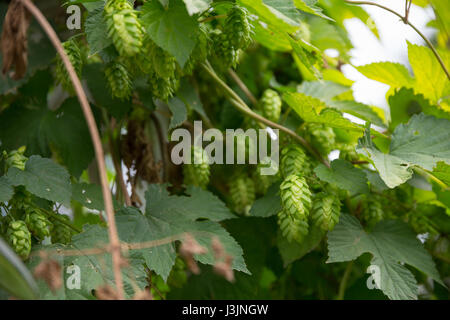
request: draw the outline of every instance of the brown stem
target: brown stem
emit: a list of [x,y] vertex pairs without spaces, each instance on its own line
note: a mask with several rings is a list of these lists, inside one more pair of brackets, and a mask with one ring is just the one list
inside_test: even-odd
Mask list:
[[428,46],[432,51],[448,78],[450,81],[450,74],[445,65],[442,59],[428,38],[419,30],[412,24],[409,21],[407,16],[403,17],[402,15],[391,9],[377,3],[370,2],[366,1],[354,1],[346,0],[344,1],[350,4],[365,5],[370,5],[378,7],[390,12],[395,15],[399,17],[406,24],[407,24],[416,31],[419,35],[426,43]]
[[231,69],[229,69],[228,72],[231,77],[236,83],[238,86],[249,99],[252,104],[256,106],[258,106],[258,101],[245,84],[236,73]]
[[88,126],[92,140],[98,165],[99,173],[102,187],[105,209],[108,219],[108,229],[110,242],[112,249],[112,253],[113,269],[117,293],[119,299],[123,299],[123,286],[121,270],[121,246],[117,231],[114,215],[112,197],[108,185],[106,166],[104,158],[104,154],[100,137],[92,111],[89,105],[88,100],[77,75],[56,33],[40,10],[29,0],[18,0],[23,4],[36,19],[48,36],[61,58],[72,82],[77,95]]

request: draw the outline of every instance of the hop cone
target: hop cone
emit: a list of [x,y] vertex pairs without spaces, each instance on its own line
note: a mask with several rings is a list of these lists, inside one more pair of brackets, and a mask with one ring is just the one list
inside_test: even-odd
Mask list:
[[117,50],[121,55],[131,57],[140,52],[142,46],[143,36],[143,30],[133,6],[126,0],[107,0],[104,9],[104,14],[107,26],[107,31],[108,35],[112,40]]
[[370,198],[364,203],[364,206],[362,214],[362,218],[369,228],[372,228],[379,222],[384,219],[384,214],[382,206],[378,199],[374,199]]
[[18,255],[23,259],[27,259],[30,253],[31,249],[31,234],[27,227],[26,223],[21,220],[11,221],[8,227],[6,233],[6,238],[9,243],[13,249],[16,253]]
[[292,144],[283,148],[281,152],[280,166],[281,174],[285,177],[295,174],[302,174],[306,175],[310,173],[311,170],[308,161],[308,159],[302,148],[296,145]]
[[242,174],[238,174],[231,180],[229,184],[229,188],[231,199],[232,204],[234,209],[238,214],[242,214],[247,215],[255,199],[255,188],[253,180],[246,175]]
[[184,183],[188,185],[194,185],[205,189],[209,183],[210,175],[210,169],[208,161],[208,156],[204,150],[200,147],[193,146],[191,150],[191,164],[184,164],[183,169]]
[[251,26],[248,19],[248,15],[247,10],[239,6],[233,6],[229,13],[227,18],[225,21],[224,29],[226,34],[227,39],[232,47],[236,49],[246,49],[251,41]]
[[26,148],[27,147],[23,146],[16,150],[11,151],[10,153],[6,153],[6,151],[4,151],[5,164],[5,173],[9,168],[13,167],[17,168],[21,170],[25,170],[25,165],[28,158],[24,156],[24,155]]
[[314,198],[312,209],[312,219],[315,225],[320,227],[324,230],[332,230],[339,220],[340,210],[340,203],[339,198],[332,194],[324,192],[319,192]]
[[[55,219],[51,219],[52,225],[53,223],[53,228],[51,232],[51,237],[52,243],[70,244],[72,236],[72,232],[70,228],[65,224]],[[60,218],[65,220],[70,223],[70,218],[64,215],[59,215]]]
[[132,89],[132,82],[129,74],[126,68],[122,63],[116,61],[108,64],[105,69],[105,75],[107,79],[109,86],[111,90],[112,96],[121,99],[127,99],[131,95]]
[[[80,77],[82,72],[83,62],[82,54],[77,44],[72,40],[68,40],[62,44],[65,51],[78,77]],[[62,60],[58,54],[57,59],[55,73],[57,82],[60,83],[65,90],[71,93],[75,92],[74,91],[73,85],[66,68]]]
[[263,113],[264,117],[274,122],[278,122],[280,117],[282,102],[281,98],[280,97],[276,91],[270,89],[266,89],[263,94],[260,102],[263,109]]
[[310,143],[323,155],[328,155],[332,151],[335,146],[335,134],[332,128],[322,124],[312,123],[307,124],[307,133]]
[[205,61],[209,53],[210,49],[210,39],[207,28],[203,25],[200,25],[197,43],[184,67],[184,72],[187,74],[192,74],[193,71],[197,64]]
[[26,225],[27,223],[28,228],[35,237],[42,240],[46,237],[50,237],[50,232],[52,225],[50,221],[40,211],[36,209],[31,209],[26,215],[25,219]]

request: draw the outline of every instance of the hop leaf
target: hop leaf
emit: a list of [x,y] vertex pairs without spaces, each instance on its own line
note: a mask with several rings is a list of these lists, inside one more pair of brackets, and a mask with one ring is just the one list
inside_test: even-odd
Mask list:
[[324,192],[319,192],[314,198],[312,209],[312,219],[315,225],[320,227],[324,230],[332,230],[339,220],[340,210],[340,203],[339,198],[332,194]]
[[[74,40],[68,40],[62,44],[65,52],[67,55],[78,77],[81,77],[81,74],[83,65],[83,61],[82,54],[78,46]],[[55,73],[57,82],[60,83],[65,90],[71,93],[75,92],[74,91],[73,85],[66,68],[62,60],[58,54],[57,59]]]
[[107,26],[108,37],[113,41],[114,45],[120,54],[121,55],[130,57],[135,55],[140,52],[142,46],[143,34],[143,29],[138,19],[136,12],[131,4],[126,0],[107,0],[104,9],[104,14]]
[[[55,219],[51,219],[52,225],[53,223],[53,228],[51,232],[51,237],[52,243],[70,244],[72,237],[72,230],[65,224]],[[60,218],[66,220],[68,223],[70,220],[67,216],[63,215],[59,215]]]
[[122,63],[117,61],[113,61],[106,66],[105,71],[105,75],[107,79],[112,95],[113,96],[120,99],[124,99],[128,98],[131,94],[132,90],[132,82],[129,74],[126,68]]
[[6,233],[7,240],[13,249],[16,253],[18,255],[23,259],[27,259],[30,253],[31,249],[31,234],[27,227],[26,223],[21,220],[11,221],[8,227]]
[[191,150],[191,164],[185,164],[183,167],[184,183],[188,185],[190,184],[196,186],[206,189],[209,182],[210,176],[210,169],[208,161],[208,156],[204,150],[200,147],[193,146]]
[[231,199],[232,204],[235,211],[239,214],[243,214],[247,215],[255,199],[255,188],[253,180],[244,174],[238,174],[231,180],[229,184],[229,188]]
[[280,97],[276,91],[270,89],[266,89],[263,94],[260,102],[263,109],[263,115],[268,119],[274,122],[278,122],[280,115],[281,111],[282,101]]
[[50,221],[36,208],[32,208],[26,215],[25,219],[26,225],[27,223],[28,228],[35,237],[42,240],[46,237],[50,237],[50,232],[52,225]]
[[306,175],[310,173],[311,169],[308,162],[308,159],[302,148],[296,145],[292,144],[287,146],[281,151],[280,168],[281,172],[284,177],[287,177],[294,174],[302,174]]

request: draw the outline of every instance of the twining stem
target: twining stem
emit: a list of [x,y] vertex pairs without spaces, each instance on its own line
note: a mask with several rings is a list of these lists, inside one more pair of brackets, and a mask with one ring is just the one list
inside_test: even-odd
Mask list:
[[430,179],[440,186],[443,190],[447,190],[450,189],[450,187],[445,183],[439,179],[434,175],[430,172],[419,167],[415,166],[413,169],[415,172],[424,177]]
[[245,84],[236,73],[231,69],[229,69],[228,73],[238,86],[248,98],[253,105],[258,106],[258,101]]
[[271,128],[275,128],[288,134],[298,141],[304,148],[325,165],[328,167],[330,166],[327,160],[324,159],[317,150],[316,150],[302,137],[297,134],[293,131],[277,123],[271,121],[256,113],[252,111],[242,99],[219,77],[211,66],[208,62],[202,64],[202,66],[207,73],[223,88],[230,97],[230,102],[240,111],[250,117],[266,125]]
[[54,212],[40,208],[42,209],[39,210],[43,211],[44,214],[63,224],[67,226],[73,230],[78,233],[80,233],[83,231],[66,220],[62,218],[57,214],[54,213]]
[[426,43],[432,51],[446,75],[450,81],[450,74],[445,65],[442,59],[433,45],[429,39],[416,27],[408,20],[408,15],[409,9],[407,9],[405,17],[395,11],[389,8],[379,4],[367,1],[356,1],[346,0],[344,1],[350,4],[361,5],[370,5],[378,7],[390,12],[395,15],[399,17],[404,23],[409,25]]
[[103,148],[97,126],[87,98],[80,81],[56,33],[40,10],[29,0],[19,0],[35,18],[42,27],[60,56],[66,68],[78,98],[89,129],[93,144],[97,161],[103,196],[105,209],[108,220],[108,229],[113,266],[113,271],[116,285],[117,295],[119,299],[124,299],[121,269],[121,247],[116,225],[113,208],[112,196],[109,189]]
[[344,298],[345,292],[347,285],[349,277],[351,273],[354,261],[350,261],[347,265],[346,270],[345,268],[344,274],[341,280],[338,293],[337,300],[343,300]]

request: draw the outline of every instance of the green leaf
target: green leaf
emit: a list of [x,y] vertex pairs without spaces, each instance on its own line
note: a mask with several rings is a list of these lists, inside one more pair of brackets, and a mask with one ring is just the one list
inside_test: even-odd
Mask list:
[[283,52],[291,51],[292,48],[288,39],[283,32],[281,32],[276,28],[258,19],[258,20],[251,21],[254,31],[254,37],[253,35],[254,40],[258,42],[262,45],[271,50]]
[[301,15],[294,5],[293,1],[291,0],[263,0],[264,5],[266,5],[271,11],[281,15],[290,19],[290,24],[297,24],[301,19]]
[[280,8],[270,6],[266,4],[261,0],[238,0],[237,3],[247,8],[249,12],[259,17],[260,20],[269,25],[274,27],[277,31],[291,33],[298,29],[298,21],[295,21],[290,18],[282,13],[283,9],[282,7]]
[[404,223],[397,220],[385,220],[376,225],[372,233],[366,233],[356,218],[346,214],[342,214],[339,222],[334,229],[328,235],[328,251],[329,257],[327,263],[341,262],[353,260],[367,252],[373,255],[371,265],[378,266],[380,273],[380,289],[391,299],[417,299],[417,283],[413,275],[403,264],[407,264],[427,274],[438,283],[443,284],[430,256],[410,228]]
[[332,127],[362,132],[364,127],[353,123],[349,120],[345,118],[337,111],[326,107],[325,103],[316,98],[311,97],[301,93],[290,93],[288,92],[283,95],[283,100],[306,122],[322,123]]
[[89,45],[90,51],[90,55],[97,53],[106,48],[112,44],[112,40],[107,36],[107,26],[103,16],[103,6],[88,13],[85,24],[86,39]]
[[3,177],[0,177],[0,203],[9,201],[12,197],[14,193],[14,189],[13,188],[5,176],[1,176]]
[[357,67],[357,70],[365,76],[369,78],[389,85],[396,88],[401,87],[410,87],[414,86],[414,80],[409,73],[408,69],[403,65],[399,63],[387,62],[377,62]]
[[81,108],[76,98],[70,98],[64,102],[62,106],[54,112],[51,112],[43,126],[46,131],[48,141],[52,150],[56,152],[64,164],[72,175],[79,177],[84,170],[88,167],[94,157],[94,150],[90,134]]
[[0,288],[4,289],[15,298],[29,300],[36,299],[38,295],[37,286],[31,274],[19,258],[0,237]]
[[326,104],[330,107],[357,117],[361,119],[372,123],[375,125],[382,127],[386,127],[386,125],[377,113],[368,105],[351,100],[334,100],[329,102]]
[[448,80],[446,75],[436,58],[430,49],[424,46],[420,46],[412,44],[408,40],[408,58],[414,73],[416,82],[414,86],[414,90],[419,93],[421,93],[427,98],[435,104],[442,97],[450,93],[448,84]]
[[101,211],[104,210],[104,203],[103,198],[102,191],[100,186],[95,184],[80,183],[72,184],[72,199],[78,201],[82,205],[87,208]]
[[27,162],[25,170],[23,171],[14,167],[10,168],[7,173],[7,178],[10,183],[15,186],[23,185],[30,192],[39,197],[44,199],[61,203],[69,207],[72,191],[68,172],[62,167],[54,162],[50,159],[43,158],[39,156],[31,156]]
[[253,204],[250,210],[249,215],[253,217],[262,217],[266,218],[277,214],[281,209],[281,201],[279,191],[280,183],[273,183],[269,188],[266,194],[262,197],[256,200]]
[[166,9],[157,1],[147,1],[142,7],[142,19],[145,29],[152,40],[159,46],[175,57],[181,67],[184,66],[196,44],[196,37],[198,29],[198,24],[195,18],[188,15],[185,4],[180,0],[170,1],[169,7]]
[[327,19],[333,21],[333,19],[323,14],[323,9],[315,5],[318,1],[316,0],[293,0],[296,7],[302,11],[311,14],[318,16],[322,18]]
[[210,121],[205,111],[201,100],[197,92],[190,82],[187,79],[183,78],[180,81],[180,87],[176,95],[180,99],[181,99],[190,110],[194,110],[196,112],[205,120]]
[[289,264],[301,258],[318,246],[323,237],[325,236],[326,232],[319,227],[313,226],[310,229],[308,234],[302,242],[303,243],[299,243],[294,241],[290,242],[282,236],[280,232],[278,234],[277,243],[278,249],[283,261],[285,267]]
[[446,164],[443,162],[438,162],[435,168],[433,169],[432,174],[439,179],[449,186],[450,186],[450,165]]
[[183,0],[186,6],[186,8],[188,12],[191,16],[197,13],[200,13],[208,9],[212,1],[213,0]]
[[321,78],[320,72],[315,66],[315,64],[320,63],[321,55],[320,50],[315,47],[302,39],[298,40],[294,40],[293,38],[288,35],[287,37],[289,41],[294,53],[296,58],[296,62],[302,65],[312,74],[314,78],[318,79]]
[[[61,300],[68,300],[95,299],[94,291],[103,285],[115,286],[111,257],[109,253],[94,255],[84,255],[72,256],[56,255],[51,257],[62,266],[62,274],[63,286],[57,292],[53,293],[43,281],[38,282],[40,294],[40,299]],[[108,246],[109,242],[108,233],[107,229],[98,225],[86,226],[83,232],[74,236],[71,244],[66,246],[61,245],[37,246],[33,250],[70,250],[81,251],[85,249],[89,249]],[[143,266],[145,262],[140,256],[131,252],[127,257],[130,268],[122,268],[122,273],[125,293],[128,298],[133,296],[135,286],[143,290],[147,284],[145,271]],[[80,289],[68,287],[66,283],[72,283],[73,275],[79,270],[80,282]],[[42,259],[37,255],[32,255],[28,263],[29,269],[34,269]]]
[[324,164],[319,164],[314,170],[317,176],[322,180],[338,187],[342,189],[350,191],[353,194],[364,193],[368,193],[367,177],[363,170],[355,167],[349,162],[341,159],[338,159],[331,162],[331,168],[327,168]]
[[395,156],[381,152],[373,143],[370,134],[370,129],[367,128],[362,138],[360,138],[357,148],[357,152],[366,155],[372,162],[379,173],[381,178],[389,188],[393,188],[409,180],[412,176],[412,172],[409,163]]
[[[212,237],[218,237],[224,246],[227,253],[234,257],[233,269],[248,273],[243,257],[242,249],[236,242],[218,223],[211,221],[195,221],[208,215],[208,208],[213,208],[219,202],[216,197],[206,196],[196,187],[191,197],[168,196],[167,192],[162,186],[150,185],[146,195],[147,206],[144,215],[134,208],[126,208],[120,211],[116,216],[119,233],[121,240],[130,243],[153,241],[169,237],[174,237],[182,241],[181,235],[185,233],[191,233],[199,243],[209,249]],[[132,251],[144,259],[149,268],[153,270],[166,280],[176,259],[174,244],[166,244],[150,249],[143,249]],[[206,264],[214,264],[214,257],[210,249],[207,254],[195,257],[200,262]]]
[[450,164],[450,121],[445,119],[440,119],[422,114],[417,115],[413,115],[408,123],[397,126],[393,134],[390,149],[391,154],[412,164],[420,166],[431,171],[438,161],[443,161]]
[[171,120],[170,121],[169,130],[173,129],[179,126],[185,121],[187,120],[187,111],[185,103],[178,98],[177,97],[173,97],[167,103],[172,114]]

